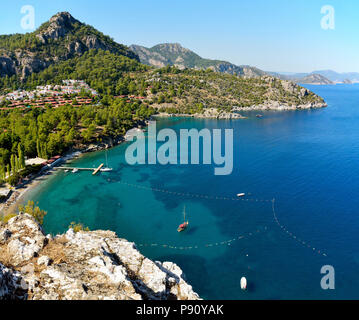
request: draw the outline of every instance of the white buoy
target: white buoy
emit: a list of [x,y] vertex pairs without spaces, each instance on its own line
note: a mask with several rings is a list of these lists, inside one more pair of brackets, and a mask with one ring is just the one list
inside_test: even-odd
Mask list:
[[247,288],[247,279],[244,277],[242,277],[241,280],[241,288],[242,290],[246,290]]

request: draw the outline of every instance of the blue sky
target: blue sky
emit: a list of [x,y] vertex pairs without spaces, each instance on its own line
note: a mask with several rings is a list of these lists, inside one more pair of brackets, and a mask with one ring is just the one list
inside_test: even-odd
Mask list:
[[[226,60],[239,65],[244,64],[252,65],[267,71],[294,72],[308,72],[321,69],[332,69],[340,72],[359,71],[359,1],[355,0],[226,0],[219,1],[189,0],[176,1],[164,0],[137,0],[133,1],[113,0],[96,1],[92,0],[28,0],[24,1],[14,0],[2,4],[0,18],[0,34],[21,33],[26,32],[21,27],[20,22],[23,16],[20,12],[22,5],[32,5],[35,9],[35,23],[37,27],[59,11],[68,11],[77,19],[92,25],[104,33],[109,35],[119,42],[127,45],[138,44],[150,47],[159,43],[170,42],[177,42],[206,58]],[[321,29],[321,7],[330,4],[335,10],[335,30],[325,30]]]

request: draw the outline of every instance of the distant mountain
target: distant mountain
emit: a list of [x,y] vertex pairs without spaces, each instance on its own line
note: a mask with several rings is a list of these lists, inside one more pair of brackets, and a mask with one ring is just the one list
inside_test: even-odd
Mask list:
[[297,79],[297,81],[296,82],[304,84],[316,84],[321,85],[330,84],[334,84],[334,82],[319,74],[318,74],[312,73],[314,74],[310,74],[302,78]]
[[343,73],[339,73],[332,70],[318,70],[320,71],[315,71],[312,73],[316,73],[321,75],[325,77],[334,82],[339,83],[341,82],[344,83],[344,81],[350,80],[352,82],[359,82],[359,73],[355,72]]
[[267,72],[271,75],[281,79],[282,80],[287,80],[292,81],[297,83],[308,84],[315,84],[319,85],[330,84],[334,84],[334,82],[319,74],[313,73],[307,74],[309,73],[289,73],[283,74],[275,72]]
[[23,79],[34,72],[39,72],[56,63],[81,56],[86,52],[92,49],[100,49],[108,51],[117,55],[125,56],[139,61],[139,57],[125,46],[117,43],[94,28],[79,21],[72,17],[70,13],[66,12],[60,12],[52,17],[49,21],[40,26],[41,27],[32,33],[22,34],[4,35],[0,36],[0,77],[7,75],[10,77],[14,75],[19,76]]
[[161,68],[169,65],[171,66],[175,66],[182,69],[186,68],[201,69],[211,69],[217,72],[219,72],[242,76],[250,78],[266,75],[265,72],[254,67],[242,65],[241,67],[225,61],[205,59],[188,49],[184,48],[179,43],[166,43],[157,45],[151,48],[147,48],[139,45],[131,45],[130,49],[139,56],[141,62],[147,65]]

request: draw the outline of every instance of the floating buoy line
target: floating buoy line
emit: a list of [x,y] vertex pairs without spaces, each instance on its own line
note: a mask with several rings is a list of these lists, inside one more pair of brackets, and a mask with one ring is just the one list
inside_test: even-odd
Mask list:
[[187,246],[175,246],[167,244],[159,244],[155,243],[151,244],[139,244],[138,247],[158,247],[167,248],[175,250],[188,250],[197,249],[205,247],[206,248],[222,246],[230,246],[233,242],[245,239],[261,233],[267,230],[269,228],[265,227],[264,227],[262,231],[259,228],[256,232],[252,233],[248,233],[232,239],[230,240],[219,242],[212,243],[208,244],[199,245]]
[[255,202],[272,202],[272,200],[262,199],[253,199],[248,198],[248,199],[236,197],[213,196],[209,195],[200,194],[188,193],[178,192],[162,189],[157,188],[138,185],[122,181],[119,181],[118,183],[134,188],[145,190],[152,191],[160,193],[168,194],[185,197],[190,198],[194,198],[212,200],[234,201]]
[[275,204],[276,200],[274,198],[272,201],[272,206],[273,216],[274,220],[276,223],[281,229],[281,230],[293,239],[305,247],[306,247],[309,249],[313,250],[313,252],[318,254],[319,255],[323,255],[321,256],[327,257],[327,254],[321,250],[318,249],[312,246],[307,242],[301,239],[291,232],[283,225],[280,222],[277,216],[275,209]]
[[[218,200],[225,201],[235,201],[272,203],[273,218],[275,222],[284,233],[303,246],[313,251],[313,253],[326,257],[328,255],[322,250],[318,249],[312,246],[307,242],[301,239],[287,229],[284,225],[280,223],[275,209],[275,205],[276,199],[268,200],[269,199],[229,197],[199,194],[179,192],[163,189],[134,184],[124,181],[118,181],[118,183],[126,186],[138,189],[156,192],[166,194],[196,199]],[[171,249],[176,250],[188,250],[197,249],[201,247],[207,247],[230,246],[233,242],[241,240],[253,236],[262,232],[258,229],[257,231],[252,233],[248,233],[226,241],[212,243],[203,245],[183,246],[177,246],[166,244],[159,244],[155,243],[149,244],[139,244],[138,247],[159,247]],[[264,227],[264,231],[268,229],[267,227]]]

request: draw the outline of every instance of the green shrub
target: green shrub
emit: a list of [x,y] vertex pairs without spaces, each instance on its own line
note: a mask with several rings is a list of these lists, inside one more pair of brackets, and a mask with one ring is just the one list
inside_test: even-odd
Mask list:
[[76,233],[80,231],[90,231],[88,227],[85,227],[82,223],[78,223],[72,222],[71,223],[69,227],[69,229],[73,229],[75,233]]
[[16,215],[18,214],[12,213],[10,214],[6,214],[6,215],[1,217],[1,221],[6,224],[7,222],[8,224],[8,221],[14,217],[18,216]]
[[42,225],[44,220],[44,218],[47,214],[47,212],[43,210],[41,210],[37,205],[36,207],[34,201],[28,201],[27,205],[26,206],[20,205],[19,208],[19,212],[26,213],[34,217],[37,222]]

